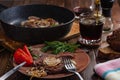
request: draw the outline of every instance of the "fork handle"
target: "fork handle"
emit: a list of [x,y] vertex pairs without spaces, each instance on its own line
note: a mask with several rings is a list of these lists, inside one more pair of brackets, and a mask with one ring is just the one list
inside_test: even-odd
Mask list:
[[77,72],[73,72],[79,77],[80,80],[84,80],[81,75]]

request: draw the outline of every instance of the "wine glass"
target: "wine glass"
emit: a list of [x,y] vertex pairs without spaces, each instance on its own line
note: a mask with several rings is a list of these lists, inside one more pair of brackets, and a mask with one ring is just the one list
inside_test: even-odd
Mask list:
[[85,16],[91,14],[94,6],[94,0],[79,0],[79,4],[74,7],[73,10],[73,11],[76,15],[76,17],[74,18],[78,19],[83,16]]

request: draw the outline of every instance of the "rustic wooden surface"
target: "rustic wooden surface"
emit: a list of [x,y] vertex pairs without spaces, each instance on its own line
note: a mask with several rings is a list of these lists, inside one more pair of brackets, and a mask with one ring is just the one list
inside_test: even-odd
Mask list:
[[[2,4],[8,7],[16,6],[18,5],[33,4],[49,4],[56,5],[68,8],[68,9],[72,10],[73,7],[80,5],[80,3],[82,3],[86,0],[0,0],[0,4]],[[91,61],[87,68],[83,71],[79,73],[83,76],[84,80],[104,80],[102,79],[94,73],[93,68],[96,63],[96,56],[93,54],[96,53],[96,50],[90,50],[88,54],[90,57]],[[1,76],[5,73],[12,68],[13,68],[12,63],[12,57],[13,53],[6,49],[4,51],[0,50],[0,76]],[[116,0],[112,9],[112,16],[114,24],[115,28],[114,26],[115,29],[119,27],[120,25],[120,17],[119,12],[120,14],[120,8]],[[26,76],[18,72],[15,73],[6,80],[29,80],[29,77]],[[80,80],[76,77],[78,76],[72,76],[70,77],[59,79],[56,80]],[[68,35],[69,36],[71,36],[73,34],[79,33],[77,29],[77,32],[76,29],[72,28],[72,29]],[[74,26],[77,26],[74,28],[79,28],[78,24],[75,23]],[[72,41],[76,40],[76,38],[74,39],[70,39],[70,41]],[[34,78],[33,80],[40,80],[42,79],[38,79]],[[0,36],[2,36],[1,34],[0,32]],[[0,49],[2,48],[0,45]]]

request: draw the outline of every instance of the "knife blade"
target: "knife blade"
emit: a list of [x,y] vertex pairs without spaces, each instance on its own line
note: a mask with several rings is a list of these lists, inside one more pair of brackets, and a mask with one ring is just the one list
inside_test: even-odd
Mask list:
[[5,80],[6,79],[15,72],[27,62],[24,62],[20,64],[15,67],[6,73],[2,76],[1,75],[0,80]]

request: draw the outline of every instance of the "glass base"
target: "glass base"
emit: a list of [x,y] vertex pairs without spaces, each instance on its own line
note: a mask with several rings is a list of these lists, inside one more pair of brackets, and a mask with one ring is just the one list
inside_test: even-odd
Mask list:
[[101,41],[101,39],[95,40],[87,40],[80,37],[79,40],[80,44],[82,44],[88,46],[99,46]]

